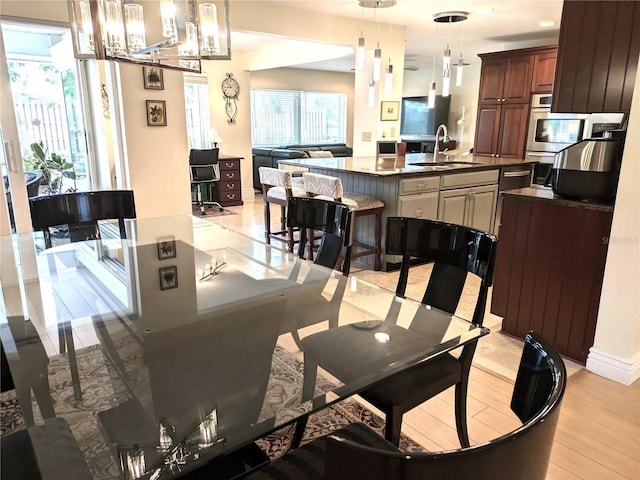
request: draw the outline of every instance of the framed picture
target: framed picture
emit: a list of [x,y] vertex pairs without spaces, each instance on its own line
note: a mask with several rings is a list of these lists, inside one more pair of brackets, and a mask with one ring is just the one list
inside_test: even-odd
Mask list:
[[381,112],[380,121],[397,121],[399,117],[399,109],[400,101],[381,101]]
[[144,88],[149,89],[164,90],[163,73],[163,69],[156,67],[143,67]]
[[178,286],[177,266],[171,266],[167,267],[161,268],[159,270],[160,290],[165,290],[179,287]]
[[154,100],[146,100],[146,104],[147,124],[150,126],[167,126],[166,111],[166,101]]
[[177,257],[176,248],[176,242],[174,236],[168,236],[166,237],[162,237],[157,239],[157,245],[158,259],[161,260],[173,258]]

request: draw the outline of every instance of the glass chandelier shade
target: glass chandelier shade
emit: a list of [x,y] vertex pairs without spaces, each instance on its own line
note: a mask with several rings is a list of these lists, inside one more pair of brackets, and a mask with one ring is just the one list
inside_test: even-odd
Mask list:
[[365,61],[365,38],[363,37],[361,31],[361,35],[358,39],[358,44],[356,52],[356,69],[360,71],[364,69]]
[[368,107],[373,107],[375,106],[376,94],[376,85],[374,80],[371,76],[369,80],[368,95]]
[[458,87],[462,85],[463,70],[464,64],[462,56],[462,53],[461,53],[457,63],[456,70],[456,81],[455,85]]
[[133,2],[126,0],[67,0],[75,57],[82,59],[104,59],[144,64],[181,70],[201,72],[200,60],[230,59],[229,0],[137,0]]
[[380,80],[381,66],[381,50],[378,45],[376,49],[374,50],[373,69],[373,73],[372,77],[375,82],[379,82]]
[[393,86],[393,66],[391,63],[390,58],[389,61],[385,74],[384,81],[384,94],[389,96],[392,92]]
[[434,108],[435,106],[436,88],[436,84],[435,82],[431,82],[430,88],[428,92],[428,108]]

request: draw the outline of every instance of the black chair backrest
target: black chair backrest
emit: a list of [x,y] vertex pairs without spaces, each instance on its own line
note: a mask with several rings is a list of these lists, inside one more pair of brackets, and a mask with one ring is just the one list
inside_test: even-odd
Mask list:
[[189,162],[191,169],[192,180],[202,181],[213,180],[215,179],[214,171],[212,166],[218,163],[219,155],[219,148],[215,148],[211,149],[190,149]]
[[309,197],[292,197],[288,199],[287,216],[287,227],[300,228],[300,237],[298,255],[303,258],[308,236],[307,231],[322,231],[321,242],[314,259],[314,263],[328,267],[334,268],[339,258],[343,246],[346,247],[342,269],[344,276],[348,275],[350,266],[350,252],[352,244],[352,228],[354,212],[346,205],[328,200]]
[[351,441],[333,436],[328,437],[326,461],[326,477],[335,480],[345,480],[355,478],[366,478],[370,480],[421,480],[425,478],[459,480],[471,478],[481,480],[526,478],[530,480],[545,480],[562,399],[566,385],[566,371],[562,359],[554,348],[533,332],[529,332],[526,337],[518,375],[512,397],[512,408],[519,417],[525,419],[523,425],[514,431],[489,442],[453,451],[421,454],[409,454],[401,452],[389,452],[363,446]]
[[61,225],[69,225],[70,241],[78,241],[99,238],[99,233],[97,225],[98,220],[118,219],[121,238],[126,238],[124,219],[136,218],[136,212],[133,191],[127,190],[114,190],[108,191],[80,192],[36,197],[29,199],[33,230],[45,232],[45,241],[47,248],[51,247],[49,228]]
[[454,314],[460,299],[468,272],[477,275],[481,280],[480,290],[472,322],[482,324],[488,289],[492,282],[495,251],[497,240],[493,235],[467,227],[433,220],[399,217],[388,217],[386,229],[386,255],[402,255],[401,269],[396,291],[397,296],[404,297],[412,258],[424,259],[434,261],[433,270],[421,302]]

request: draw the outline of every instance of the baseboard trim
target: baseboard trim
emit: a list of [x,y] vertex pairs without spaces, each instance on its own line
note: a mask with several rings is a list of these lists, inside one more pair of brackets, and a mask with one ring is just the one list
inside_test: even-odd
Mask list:
[[636,355],[630,360],[620,358],[609,354],[591,346],[586,363],[586,369],[601,376],[625,385],[629,385],[640,377],[640,355]]

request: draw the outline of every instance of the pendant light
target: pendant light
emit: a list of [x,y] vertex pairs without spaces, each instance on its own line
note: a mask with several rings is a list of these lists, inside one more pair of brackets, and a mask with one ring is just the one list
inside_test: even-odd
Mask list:
[[373,68],[372,77],[375,82],[380,82],[381,58],[381,50],[379,46],[379,41],[375,50],[374,49],[374,53]]
[[463,70],[464,64],[462,50],[463,52],[464,38],[464,24],[462,24],[461,44],[460,51],[460,55],[457,63],[456,70],[456,81],[455,85],[458,87],[462,85],[462,80]]
[[368,107],[374,107],[375,105],[375,99],[376,95],[375,82],[372,76],[369,80],[368,95]]
[[[434,22],[441,23],[448,23],[449,27],[448,40],[446,49],[444,50],[443,59],[443,79],[442,96],[449,96],[450,92],[451,70],[451,53],[450,49],[451,31],[451,24],[465,20],[469,17],[467,12],[442,12],[434,15]],[[460,57],[456,65],[456,85],[460,87],[462,79],[462,67],[464,65],[461,52]]]
[[360,71],[364,70],[365,60],[365,39],[363,35],[363,21],[364,7],[361,7],[361,31],[360,36],[358,39],[358,45],[356,51],[356,69]]
[[435,106],[436,87],[435,76],[435,57],[436,59],[435,55],[433,58],[432,79],[431,86],[428,93],[428,108],[434,108]]
[[[393,66],[391,63],[391,58],[389,57],[384,80],[384,95],[391,95],[393,88]],[[389,45],[391,45],[392,39],[392,23],[390,23],[389,28]]]

